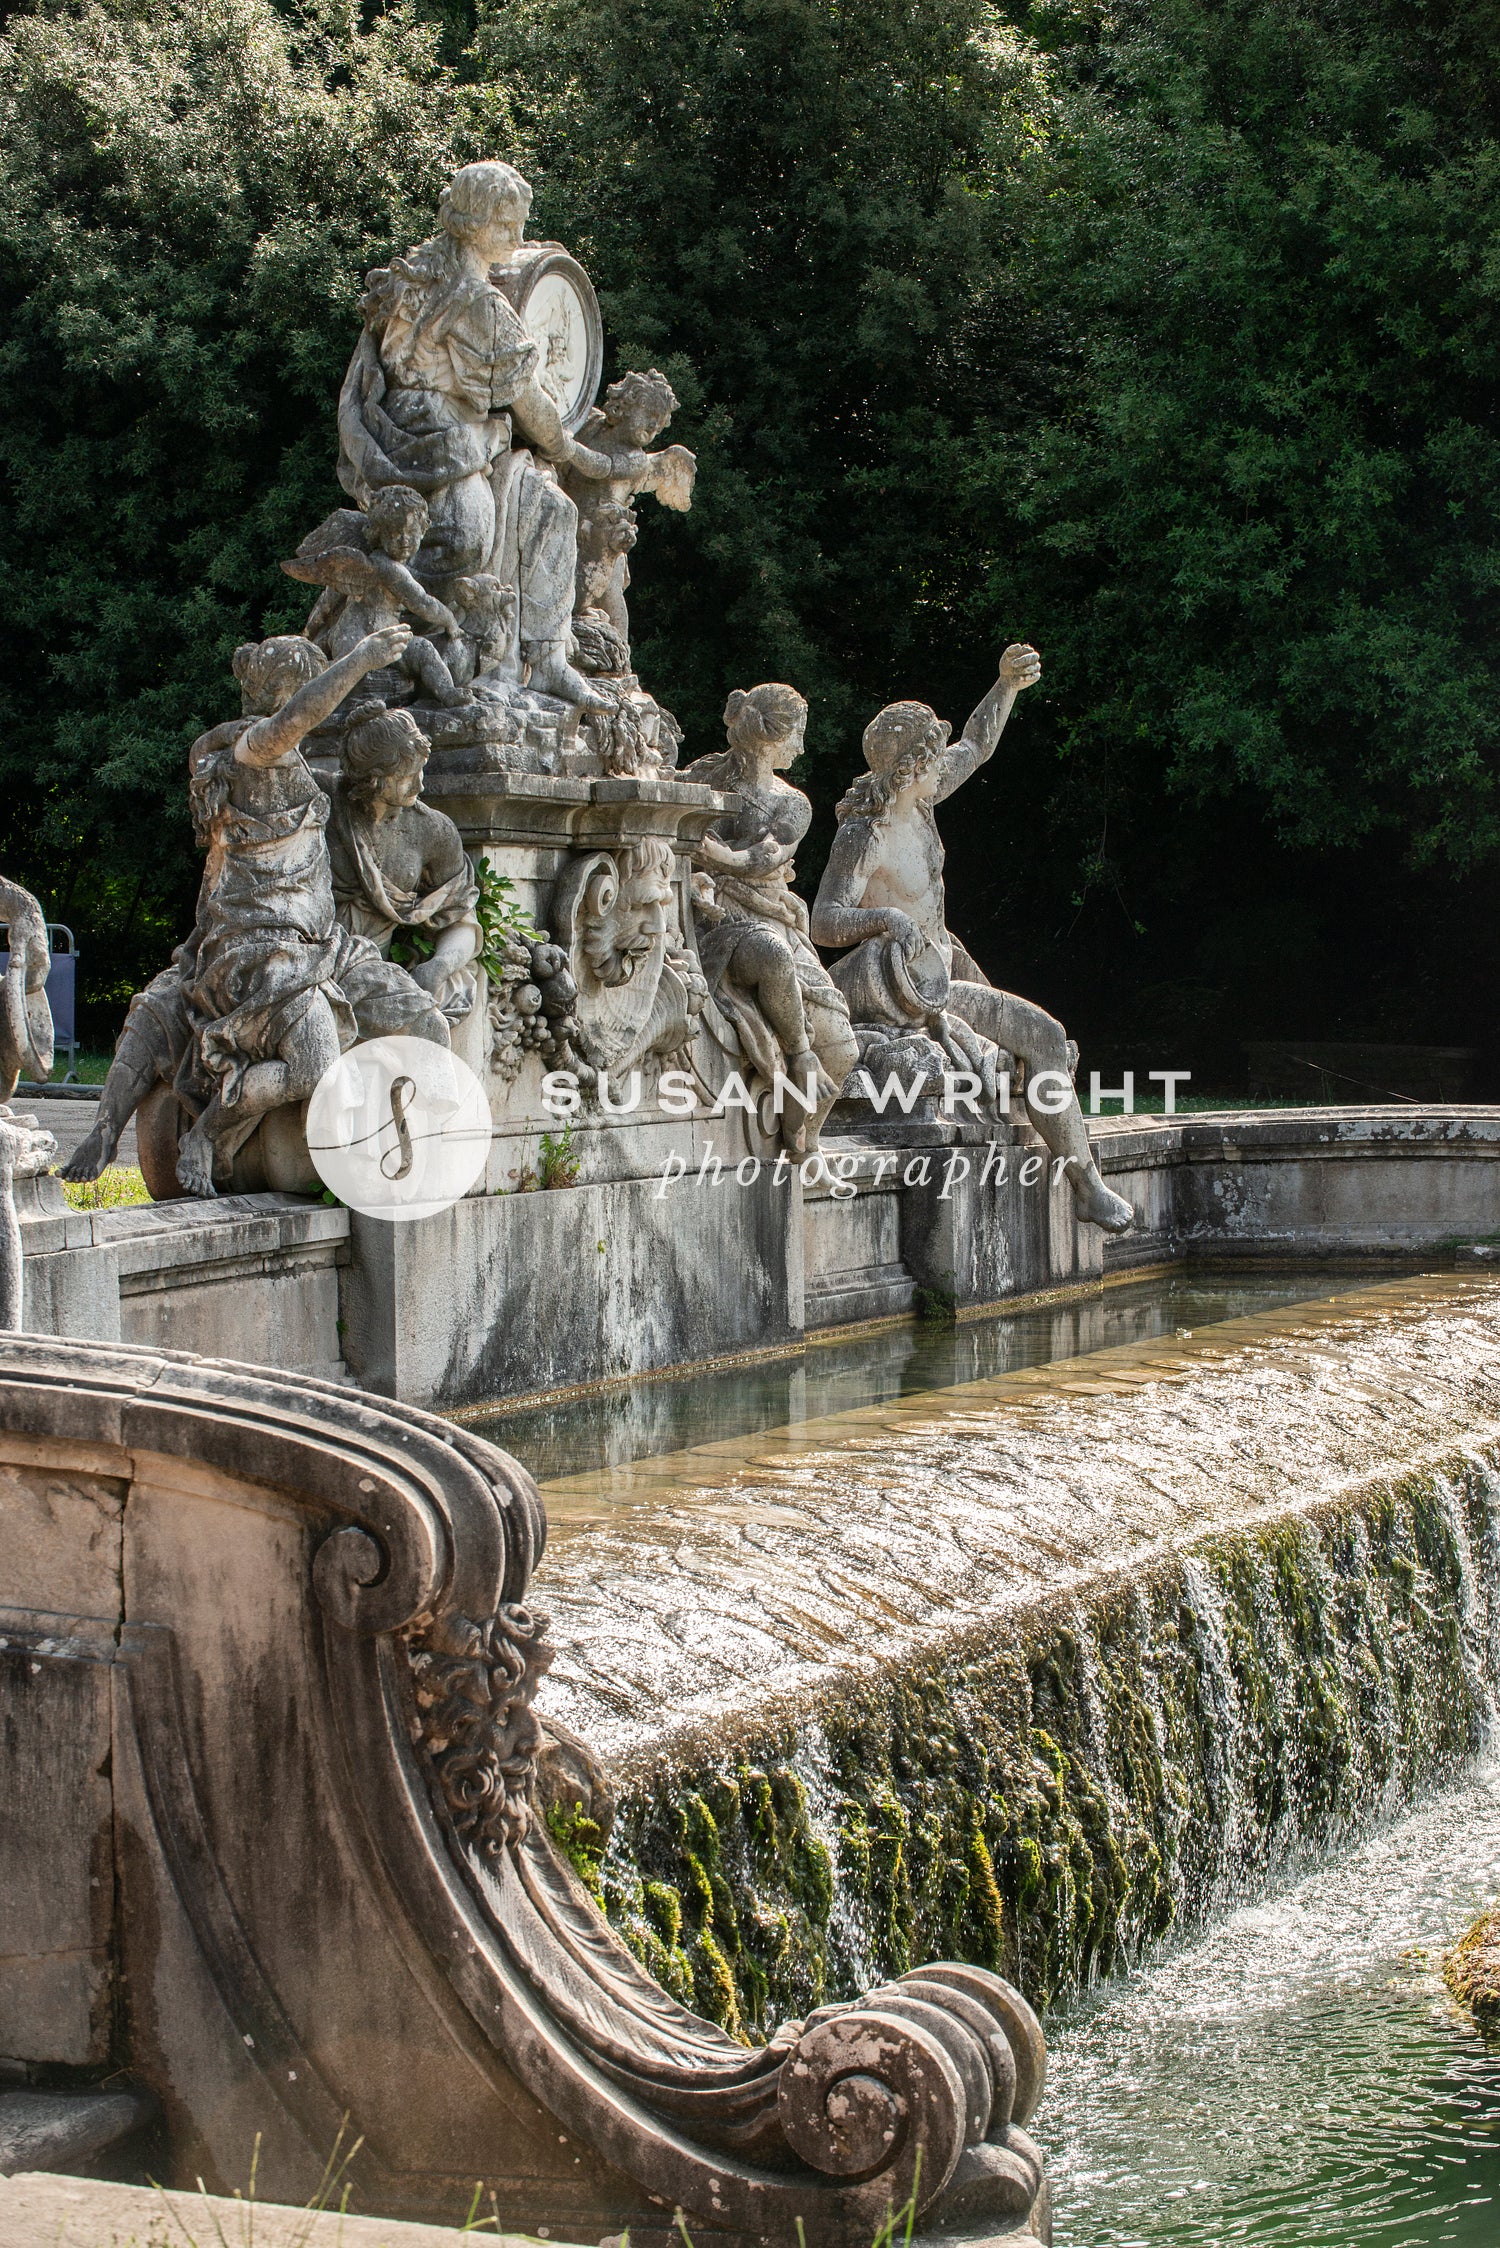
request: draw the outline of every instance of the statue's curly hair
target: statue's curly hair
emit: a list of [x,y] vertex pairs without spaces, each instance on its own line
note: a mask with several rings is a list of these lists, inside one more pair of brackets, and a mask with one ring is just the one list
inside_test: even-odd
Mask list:
[[345,798],[354,810],[369,810],[385,780],[413,765],[425,763],[431,744],[410,713],[371,699],[356,704],[348,715],[340,751],[340,764]]
[[865,817],[879,822],[902,791],[941,757],[948,744],[948,729],[928,704],[905,700],[883,708],[866,728],[861,743],[869,770],[856,778],[836,808],[836,818]]
[[654,408],[664,426],[680,404],[668,380],[659,370],[652,369],[646,372],[632,371],[609,386],[606,392],[604,411],[607,420],[618,423],[634,404],[643,403]]
[[242,714],[248,716],[271,715],[285,703],[297,688],[323,673],[329,662],[324,651],[300,634],[277,635],[257,643],[245,643],[236,649],[230,667],[242,690]]
[[423,495],[410,486],[399,482],[379,487],[373,492],[365,512],[370,527],[378,534],[390,526],[407,523],[420,523],[424,535],[430,520],[430,510]]

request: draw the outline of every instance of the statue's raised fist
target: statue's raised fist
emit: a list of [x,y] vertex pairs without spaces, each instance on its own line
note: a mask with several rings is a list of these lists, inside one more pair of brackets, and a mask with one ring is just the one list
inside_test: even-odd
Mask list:
[[1035,685],[1041,676],[1041,663],[1037,652],[1029,644],[1008,645],[1001,658],[999,668],[1000,684],[1017,692]]

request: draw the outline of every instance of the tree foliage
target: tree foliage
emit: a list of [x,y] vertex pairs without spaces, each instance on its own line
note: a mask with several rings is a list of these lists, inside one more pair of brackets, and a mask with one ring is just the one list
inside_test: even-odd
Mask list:
[[[533,228],[576,246],[600,285],[615,366],[660,364],[684,400],[676,429],[702,462],[691,515],[647,514],[632,597],[642,670],[707,747],[729,686],[781,675],[812,697],[810,784],[824,819],[878,702],[914,692],[961,721],[1007,638],[1035,640],[1047,675],[951,836],[955,889],[997,966],[1088,1015],[1129,985],[1165,990],[1163,1022],[1256,1007],[1242,952],[1322,944],[1299,901],[1403,884],[1411,900],[1496,856],[1497,283],[1500,279],[1500,16],[1472,0],[646,0],[431,0],[424,13],[274,12],[265,0],[103,0],[12,20],[0,41],[0,274],[8,635],[1,681],[6,863],[101,932],[136,918],[117,981],[156,961],[191,889],[180,758],[195,728],[225,714],[232,646],[298,614],[275,563],[332,499],[333,409],[361,269],[425,230],[445,170],[482,149],[522,161],[538,188]],[[1412,983],[1391,1024],[1429,1006]]]
[[1025,587],[1065,668],[1065,744],[1133,764],[1160,744],[1171,783],[1202,794],[1248,786],[1292,841],[1328,849],[1395,826],[1419,854],[1471,866],[1500,845],[1494,602],[1500,579],[1500,439],[1493,372],[1500,357],[1500,15],[1473,0],[1131,0],[1122,8],[1037,10],[1032,26],[1083,96],[1048,166],[1050,201],[1030,284],[1067,294],[1086,347],[1039,426],[997,431],[978,490],[1010,513],[1020,535],[995,590]]
[[120,1001],[181,933],[198,874],[185,807],[184,751],[197,731],[233,712],[229,657],[243,638],[296,625],[307,603],[275,565],[335,500],[333,405],[357,322],[354,304],[363,269],[424,230],[451,164],[512,138],[500,91],[458,87],[436,58],[434,30],[406,13],[383,15],[367,33],[337,7],[290,27],[261,0],[153,0],[13,19],[0,43],[0,386],[0,466],[7,498],[0,592],[8,625],[0,683],[4,864],[44,894],[52,912],[84,926],[94,996]]

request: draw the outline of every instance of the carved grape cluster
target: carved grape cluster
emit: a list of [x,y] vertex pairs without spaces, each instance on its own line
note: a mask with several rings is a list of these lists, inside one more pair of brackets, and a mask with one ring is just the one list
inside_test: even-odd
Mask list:
[[545,1067],[566,1066],[570,1058],[572,1038],[577,1029],[576,1010],[577,992],[563,949],[544,938],[529,939],[507,934],[503,941],[503,966],[498,971],[492,954],[489,964],[489,1010],[492,1069],[504,1087],[514,1083],[527,1052],[537,1052]]

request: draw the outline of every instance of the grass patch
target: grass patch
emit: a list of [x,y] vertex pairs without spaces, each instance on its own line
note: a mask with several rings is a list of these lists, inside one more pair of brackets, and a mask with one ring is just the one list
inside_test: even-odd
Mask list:
[[140,1169],[136,1166],[110,1165],[92,1182],[62,1182],[64,1197],[71,1208],[87,1211],[132,1207],[149,1203],[152,1199],[147,1189]]

